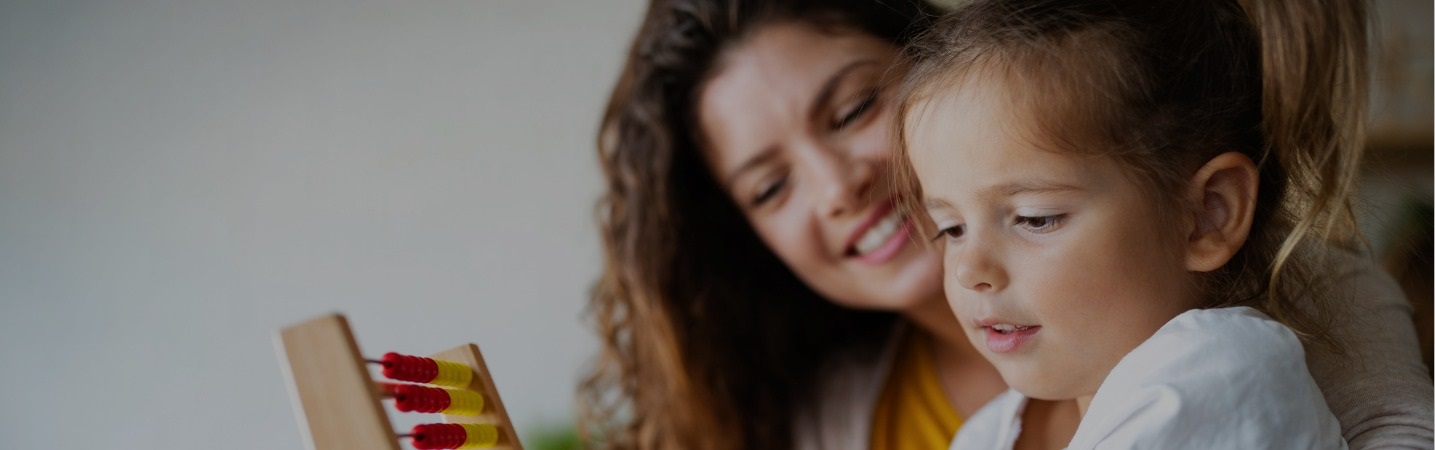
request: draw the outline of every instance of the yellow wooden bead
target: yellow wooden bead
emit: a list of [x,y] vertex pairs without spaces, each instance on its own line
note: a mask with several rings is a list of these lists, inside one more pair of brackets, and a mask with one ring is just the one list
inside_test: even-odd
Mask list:
[[471,382],[473,377],[473,373],[472,369],[465,365],[449,361],[439,360],[435,360],[438,367],[438,374],[429,384],[464,388],[468,387]]
[[450,415],[477,415],[481,414],[484,406],[484,400],[482,395],[476,392],[463,390],[446,390],[450,398],[450,405],[440,413]]
[[493,424],[459,424],[463,426],[467,434],[467,439],[460,449],[486,448],[490,448],[495,446],[498,440],[498,430]]

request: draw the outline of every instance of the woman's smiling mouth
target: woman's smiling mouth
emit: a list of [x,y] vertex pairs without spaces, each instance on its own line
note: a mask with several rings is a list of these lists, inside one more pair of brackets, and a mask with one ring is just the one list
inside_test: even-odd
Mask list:
[[910,222],[905,214],[895,207],[894,202],[888,201],[878,207],[865,222],[854,231],[849,239],[845,254],[863,263],[875,265],[884,263],[896,256],[907,244],[911,230]]

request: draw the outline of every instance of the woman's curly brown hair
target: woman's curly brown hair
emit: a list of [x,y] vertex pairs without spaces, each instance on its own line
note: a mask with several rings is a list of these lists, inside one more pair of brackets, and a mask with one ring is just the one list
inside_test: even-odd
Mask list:
[[587,314],[602,339],[601,353],[579,389],[580,427],[587,441],[605,448],[757,449],[792,447],[795,408],[812,403],[820,367],[833,354],[880,342],[894,320],[891,313],[855,311],[834,305],[803,284],[757,237],[729,196],[716,184],[701,155],[695,122],[695,100],[718,59],[759,27],[779,23],[803,23],[827,32],[863,32],[900,45],[938,13],[932,5],[914,0],[823,0],[771,1],[659,0],[651,2],[603,117],[598,136],[598,153],[606,179],[606,192],[596,207],[604,248],[605,268],[593,292]]

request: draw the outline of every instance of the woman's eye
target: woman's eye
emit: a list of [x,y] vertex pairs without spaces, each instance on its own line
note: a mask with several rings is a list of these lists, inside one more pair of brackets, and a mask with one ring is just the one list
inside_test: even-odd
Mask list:
[[845,113],[840,116],[833,124],[834,129],[841,130],[854,123],[872,109],[877,100],[877,91],[872,91],[863,96],[862,100]]
[[782,177],[762,187],[753,199],[752,203],[753,207],[760,206],[775,197],[785,186],[787,182],[787,177]]
[[937,234],[930,240],[934,241],[946,237],[950,239],[956,239],[961,237],[964,235],[965,227],[964,225],[957,225],[939,229]]
[[1048,216],[1017,216],[1015,220],[1016,225],[1022,226],[1035,233],[1043,233],[1052,231],[1061,225],[1065,215],[1052,215]]

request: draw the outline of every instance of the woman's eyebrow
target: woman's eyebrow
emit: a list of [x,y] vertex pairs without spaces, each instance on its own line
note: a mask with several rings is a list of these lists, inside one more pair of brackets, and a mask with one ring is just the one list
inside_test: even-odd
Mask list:
[[812,120],[818,120],[824,106],[828,104],[835,93],[840,81],[850,73],[859,68],[870,65],[875,65],[880,62],[872,59],[862,59],[851,62],[835,71],[827,80],[820,89],[811,104],[809,113]]
[[775,146],[766,148],[743,162],[731,171],[723,181],[723,186],[730,188],[743,173],[772,159],[777,155],[777,149]]
[[[867,66],[879,64],[879,61],[872,59],[861,59],[849,63],[835,71],[820,88],[811,105],[809,114],[814,121],[819,118],[824,105],[828,104],[834,95],[841,80],[857,69]],[[732,170],[724,179],[723,186],[730,187],[745,172],[775,157],[777,152],[776,147],[769,147],[752,156]]]

